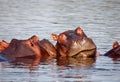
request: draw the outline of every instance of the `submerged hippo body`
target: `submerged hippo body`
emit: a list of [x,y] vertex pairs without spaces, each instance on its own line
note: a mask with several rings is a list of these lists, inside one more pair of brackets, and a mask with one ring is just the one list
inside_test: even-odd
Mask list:
[[[43,58],[51,57],[52,54],[52,56],[56,54],[55,50],[54,52],[55,49],[53,45],[47,40],[45,39],[40,41],[38,37],[34,35],[35,36],[33,36],[30,38],[26,40],[24,40],[12,39],[9,45],[6,49],[1,52],[4,56],[10,59],[23,58],[40,58],[41,61],[42,59]],[[51,48],[51,51],[48,50],[48,48]],[[49,53],[50,52],[52,53]]]
[[120,58],[120,46],[118,42],[116,40],[113,44],[113,48],[104,54],[104,56],[107,56],[115,59]]
[[96,50],[96,46],[92,40],[93,39],[88,38],[81,28],[79,27],[74,30],[69,30],[59,34],[60,35],[52,34],[51,35],[52,39],[56,41],[57,41],[56,46],[57,53],[59,56],[63,56],[76,57],[95,57]]

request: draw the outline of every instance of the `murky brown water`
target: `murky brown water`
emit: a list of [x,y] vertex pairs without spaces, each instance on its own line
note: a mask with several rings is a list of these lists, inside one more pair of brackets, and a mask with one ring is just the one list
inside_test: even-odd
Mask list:
[[39,36],[40,39],[46,38],[50,40],[54,45],[56,43],[50,38],[50,34],[53,33],[59,33],[70,29],[74,29],[78,26],[81,26],[84,30],[87,35],[93,39],[97,46],[98,50],[101,54],[101,56],[97,58],[96,63],[94,60],[88,59],[88,61],[84,62],[81,59],[77,60],[73,59],[69,59],[69,63],[67,65],[63,63],[59,63],[55,60],[45,63],[41,63],[36,66],[32,67],[31,68],[31,64],[23,65],[25,66],[19,65],[12,65],[6,62],[1,62],[0,65],[0,82],[54,82],[74,82],[72,81],[79,82],[119,82],[120,80],[119,75],[120,77],[120,61],[114,61],[110,58],[102,56],[106,51],[112,48],[112,43],[117,40],[119,43],[120,41],[120,0],[0,0],[0,40],[4,39],[5,40],[9,42],[12,38],[23,39],[29,38],[30,36],[35,35]]

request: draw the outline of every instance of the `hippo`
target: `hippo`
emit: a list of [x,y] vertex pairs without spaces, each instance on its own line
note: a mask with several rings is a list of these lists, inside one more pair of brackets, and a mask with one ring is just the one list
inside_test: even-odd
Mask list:
[[8,43],[4,40],[3,39],[0,43],[0,52],[7,48],[9,45],[9,43]]
[[25,40],[12,39],[11,42],[10,42],[8,47],[1,52],[2,56],[3,56],[11,60],[16,60],[18,58],[30,58],[34,59],[36,58],[40,58],[41,61],[45,61],[43,60],[50,58],[55,57],[56,53],[56,50],[54,46],[51,42],[46,39],[40,40],[39,39],[36,35],[33,35],[33,36]]
[[118,42],[116,41],[115,41],[112,46],[112,49],[111,49],[107,52],[103,55],[106,56],[107,56],[114,59],[120,58],[120,46]]
[[87,37],[87,35],[86,35],[81,27],[78,27],[74,30],[70,30],[63,32],[58,35],[53,33],[52,32],[51,37],[54,41],[58,41],[57,42],[55,46],[57,53],[58,58],[59,56],[66,57],[96,57],[96,51],[97,49],[95,44],[91,38]]

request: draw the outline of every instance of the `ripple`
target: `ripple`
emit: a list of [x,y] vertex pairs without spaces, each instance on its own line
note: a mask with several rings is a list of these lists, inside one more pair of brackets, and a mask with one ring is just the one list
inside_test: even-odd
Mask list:
[[79,26],[81,26],[84,30],[87,35],[92,38],[97,46],[97,48],[101,55],[100,55],[94,63],[88,67],[84,66],[79,63],[72,62],[67,66],[58,66],[56,61],[49,63],[42,63],[36,67],[31,68],[31,71],[27,65],[21,66],[14,66],[5,62],[0,62],[0,81],[9,82],[7,81],[16,82],[30,82],[38,82],[42,81],[51,82],[63,82],[67,81],[71,82],[75,81],[94,82],[118,82],[120,81],[119,77],[120,71],[120,62],[119,60],[115,61],[112,59],[108,57],[104,57],[103,54],[113,47],[112,46],[112,45],[114,41],[120,41],[120,35],[119,37],[120,27],[120,22],[119,24],[120,18],[120,14],[119,16],[120,10],[120,1],[118,0],[97,0],[99,1],[93,0],[68,0],[70,1],[64,0],[14,0],[8,1],[10,0],[0,0],[0,40],[5,40],[9,42],[10,42],[12,38],[23,39],[25,39],[33,35],[36,35],[40,37],[40,39],[46,38],[50,40],[51,42],[55,44],[55,43],[50,37],[50,33],[54,33],[58,34],[64,31],[74,29]]

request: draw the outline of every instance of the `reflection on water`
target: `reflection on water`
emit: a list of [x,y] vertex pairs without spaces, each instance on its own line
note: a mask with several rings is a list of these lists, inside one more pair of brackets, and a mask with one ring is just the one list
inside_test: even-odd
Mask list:
[[79,58],[67,57],[69,58],[64,57],[61,57],[57,58],[57,65],[61,66],[65,66],[68,67],[66,66],[73,68],[86,68],[93,67],[93,63],[94,64],[96,59],[94,58]]
[[37,68],[40,63],[40,58],[33,59],[23,58],[17,58],[17,59],[11,62],[10,64],[15,67],[17,66],[20,67],[25,67],[29,69],[29,70],[36,69],[37,69]]
[[[9,42],[12,38],[23,39],[25,39],[33,35],[38,35],[41,39],[46,38],[50,40],[54,45],[56,43],[50,39],[50,34],[53,33],[57,33],[57,34],[70,29],[74,29],[78,26],[81,26],[84,30],[86,34],[94,40],[101,55],[107,51],[108,50],[112,48],[112,43],[117,40],[119,43],[120,39],[120,27],[120,0],[66,0],[0,0],[0,40],[5,40]],[[95,60],[91,60],[69,58],[68,61],[59,61],[61,60],[65,60],[64,58],[62,59],[56,60],[56,59],[52,61],[43,63],[38,63],[38,60],[24,60],[24,62],[19,61],[19,63],[15,63],[1,62],[0,65],[0,81],[3,82],[7,82],[11,81],[16,82],[39,82],[44,81],[49,82],[47,81],[54,82],[63,82],[68,81],[73,82],[71,81],[90,82],[119,82],[120,80],[119,76],[120,72],[120,62],[119,60],[115,61],[110,58],[102,56],[100,56]]]

